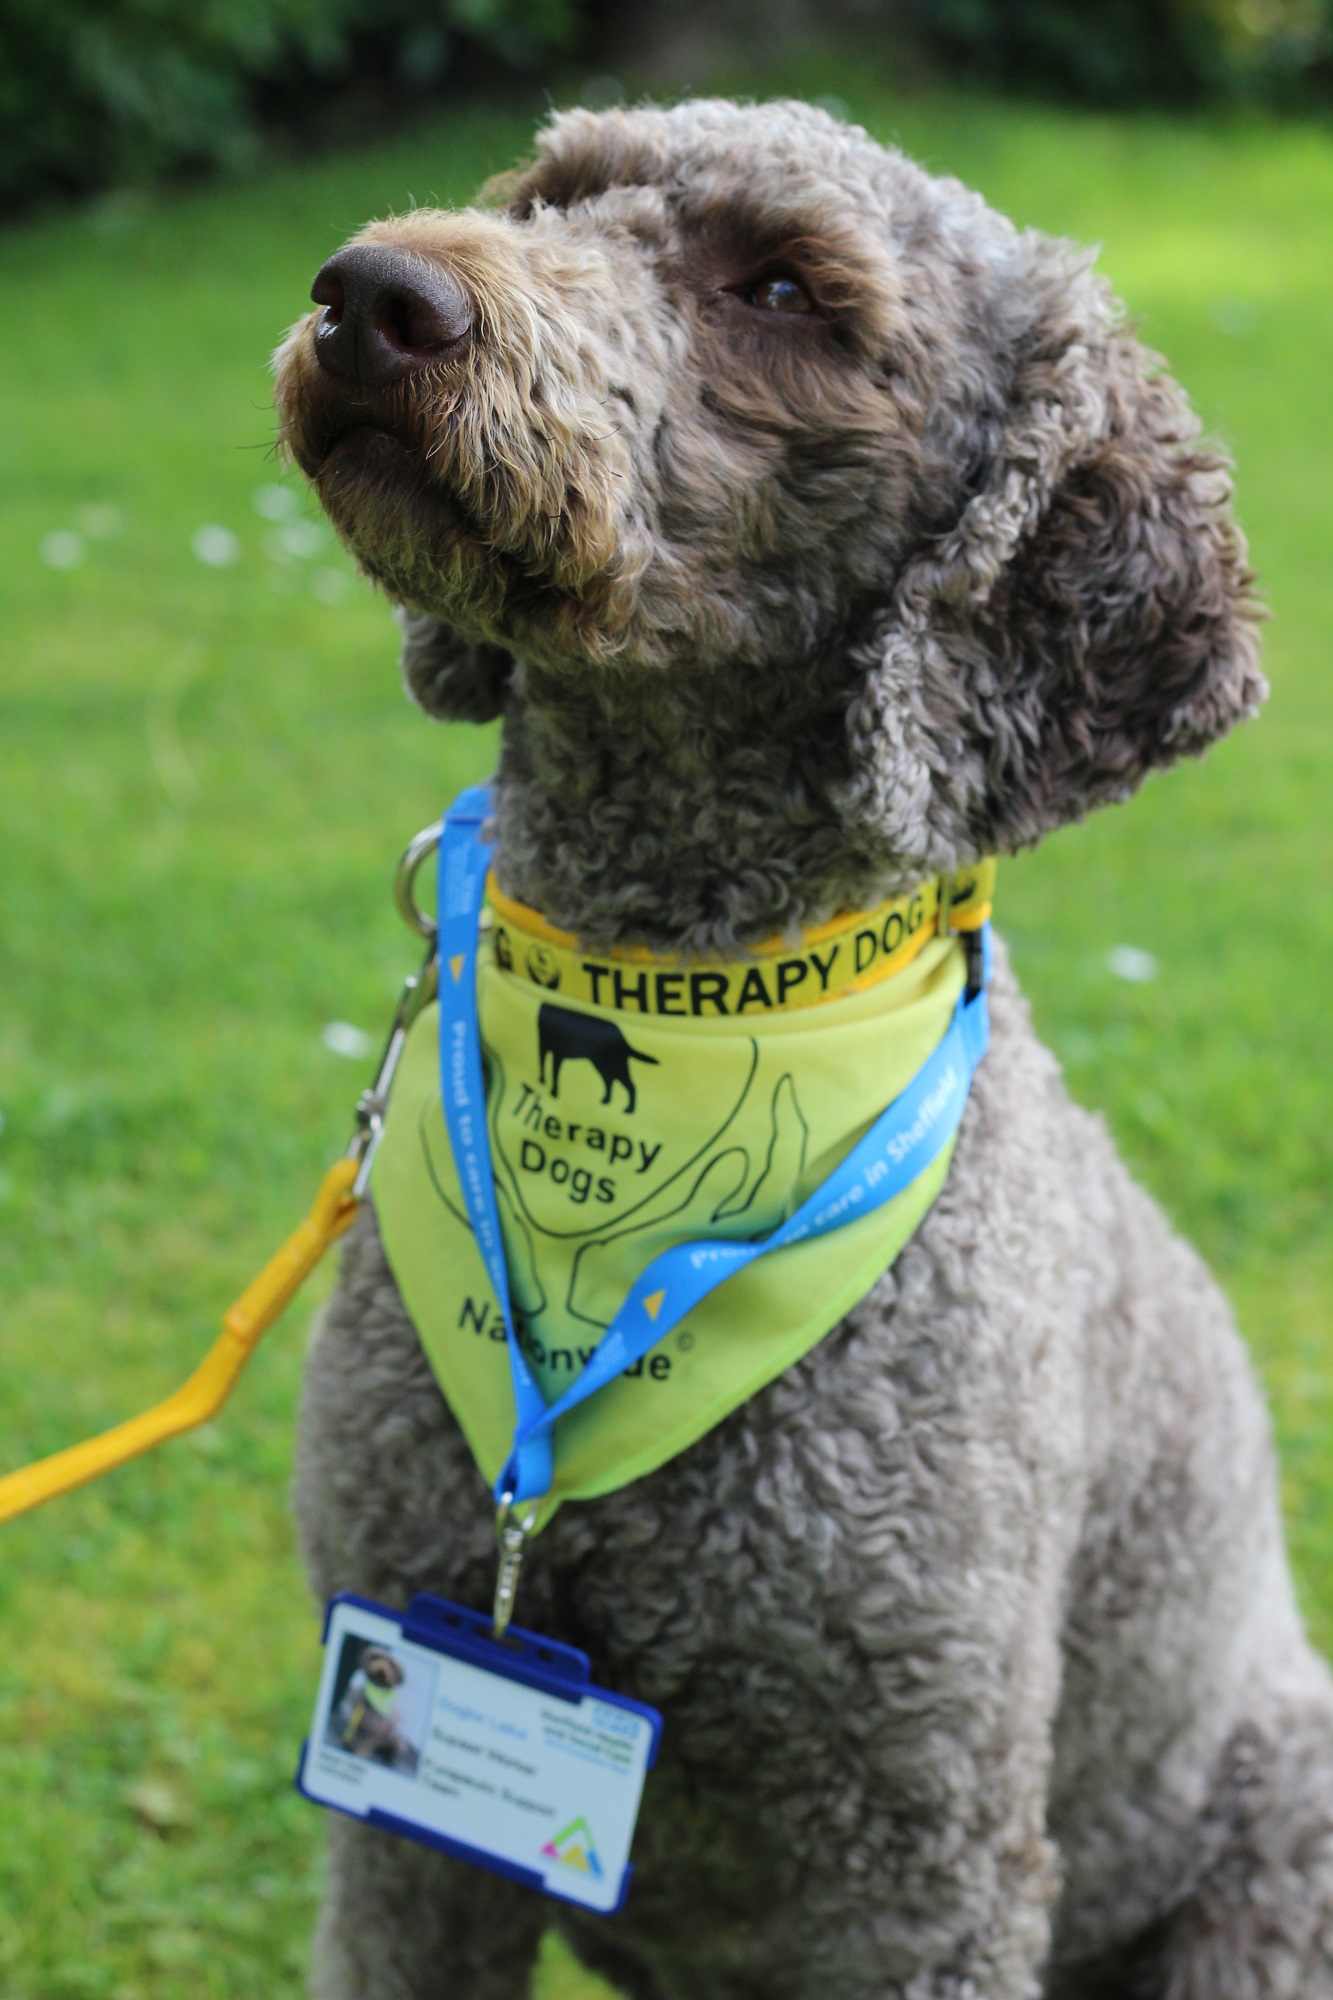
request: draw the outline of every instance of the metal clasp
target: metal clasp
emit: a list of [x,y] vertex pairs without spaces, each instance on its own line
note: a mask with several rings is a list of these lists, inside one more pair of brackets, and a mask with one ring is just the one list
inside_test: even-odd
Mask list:
[[420,971],[406,978],[371,1087],[362,1092],[356,1107],[356,1128],[347,1152],[359,1163],[351,1193],[358,1199],[363,1197],[382,1135],[389,1094],[410,1028],[422,1009],[435,997],[438,987],[437,925],[416,903],[414,892],[416,876],[422,864],[439,844],[441,829],[437,822],[416,835],[404,852],[395,875],[394,893],[396,905],[412,929],[428,943]]
[[361,1093],[355,1109],[356,1127],[347,1153],[358,1160],[358,1170],[351,1191],[360,1200],[368,1184],[372,1165],[383,1133],[389,1095],[410,1028],[422,1009],[434,998],[438,987],[438,962],[432,942],[419,971],[405,980],[393,1020],[371,1087]]
[[493,1605],[493,1639],[502,1639],[511,1621],[527,1542],[535,1523],[535,1514],[530,1513],[522,1520],[514,1515],[512,1496],[505,1496],[498,1505],[496,1517],[496,1536],[499,1558]]
[[438,848],[442,830],[441,823],[437,822],[419,832],[409,844],[399,862],[395,877],[394,892],[396,907],[411,929],[434,946],[437,941],[438,923],[420,908],[414,894],[416,878],[422,864]]

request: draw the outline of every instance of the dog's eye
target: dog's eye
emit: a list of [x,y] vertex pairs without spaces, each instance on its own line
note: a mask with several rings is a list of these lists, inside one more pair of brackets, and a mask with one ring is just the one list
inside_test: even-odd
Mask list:
[[809,293],[799,281],[787,273],[770,273],[744,290],[741,295],[745,303],[764,311],[787,314],[808,314],[814,311],[814,303]]

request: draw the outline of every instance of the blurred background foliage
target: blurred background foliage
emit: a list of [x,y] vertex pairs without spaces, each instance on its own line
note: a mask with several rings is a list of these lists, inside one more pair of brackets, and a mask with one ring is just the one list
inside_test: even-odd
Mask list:
[[37,201],[190,170],[249,167],[276,146],[395,120],[406,100],[500,89],[508,76],[548,72],[565,58],[614,63],[652,82],[695,84],[680,61],[713,71],[726,44],[776,51],[815,32],[896,47],[909,67],[929,69],[941,80],[965,80],[1099,104],[1333,105],[1333,0],[0,0],[0,211],[14,212]]
[[251,166],[275,133],[301,133],[312,109],[351,96],[363,127],[367,98],[381,107],[430,92],[470,57],[515,70],[530,69],[570,48],[584,25],[580,0],[0,0],[0,201],[11,210],[51,193],[87,191],[185,169]]
[[943,55],[1006,86],[1040,89],[1100,102],[1197,102],[1212,98],[1285,98],[1327,90],[1333,11],[1325,0],[910,0],[909,16]]

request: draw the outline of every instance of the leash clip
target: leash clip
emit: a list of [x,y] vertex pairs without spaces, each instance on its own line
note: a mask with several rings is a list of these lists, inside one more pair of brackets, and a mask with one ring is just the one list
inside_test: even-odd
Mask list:
[[355,1114],[356,1126],[347,1154],[357,1161],[357,1171],[351,1193],[359,1200],[364,1194],[369,1181],[372,1166],[383,1132],[389,1094],[409,1031],[418,1014],[435,996],[438,986],[438,962],[433,940],[418,972],[406,978],[373,1082],[358,1098]]
[[513,1512],[513,1496],[508,1494],[500,1500],[496,1515],[496,1536],[499,1558],[493,1604],[492,1637],[501,1641],[511,1621],[528,1537],[533,1529],[535,1517],[531,1512],[525,1519],[518,1519]]
[[355,1113],[356,1127],[347,1154],[358,1162],[351,1193],[358,1199],[363,1198],[383,1131],[390,1091],[411,1025],[438,990],[437,924],[416,903],[414,892],[415,878],[423,862],[438,846],[441,830],[438,822],[416,834],[397,865],[394,889],[396,905],[412,929],[428,943],[420,970],[405,980],[373,1082],[359,1097]]

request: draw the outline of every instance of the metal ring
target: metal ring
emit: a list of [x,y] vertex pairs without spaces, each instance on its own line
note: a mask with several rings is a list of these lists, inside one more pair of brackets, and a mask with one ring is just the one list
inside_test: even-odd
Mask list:
[[441,825],[437,822],[418,833],[408,845],[398,865],[395,878],[394,891],[396,907],[410,928],[423,938],[432,943],[438,938],[437,922],[421,910],[414,897],[415,880],[421,864],[437,849],[441,835]]

